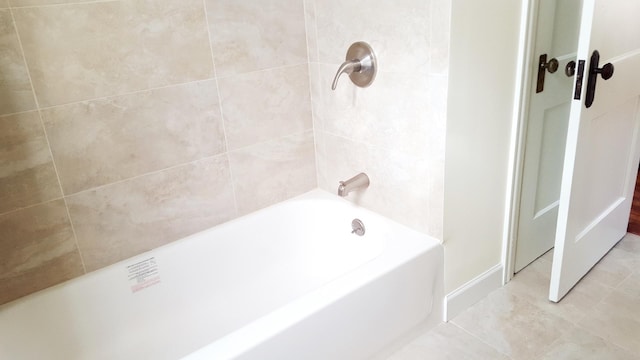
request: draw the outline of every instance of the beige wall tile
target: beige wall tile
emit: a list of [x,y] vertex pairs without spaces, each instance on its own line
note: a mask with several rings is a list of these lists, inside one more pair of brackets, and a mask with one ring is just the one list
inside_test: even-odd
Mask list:
[[206,5],[217,75],[222,76],[303,63],[307,63],[307,50],[306,46],[304,13],[302,0],[274,0],[252,1],[220,0],[206,0]]
[[309,131],[302,134],[295,135],[235,151],[229,154],[239,212],[245,214],[287,199],[311,190],[317,186],[315,173],[314,148],[313,132]]
[[[27,70],[11,14],[9,10],[0,10],[0,115],[14,113],[28,110],[32,110],[36,108],[34,97]],[[0,3],[0,8],[7,3]]]
[[229,149],[236,149],[246,146],[301,132],[312,128],[311,111],[310,107],[308,65],[299,65],[291,67],[268,70],[219,79],[219,86],[226,132]]
[[[123,0],[105,1],[79,0],[11,0],[38,98],[44,109],[46,126],[62,181],[80,246],[88,270],[92,271],[225,221],[311,190],[318,185],[335,193],[338,182],[366,170],[373,182],[369,189],[348,199],[436,237],[442,237],[443,156],[448,62],[448,19],[430,19],[448,12],[448,0],[403,0],[370,8],[364,1],[310,0],[274,0],[246,2],[227,0]],[[380,72],[372,87],[360,90],[343,77],[335,93],[328,87],[351,42],[362,40],[370,42],[379,56]],[[43,132],[28,141],[28,149],[47,150]],[[213,78],[212,46],[223,114],[219,114],[215,81],[193,82]],[[3,150],[3,131],[0,135],[0,158],[12,150]],[[29,183],[23,179],[10,178],[10,185]],[[0,166],[0,192],[5,168]],[[32,201],[48,201],[49,195]]]
[[318,46],[317,41],[318,41],[316,12],[315,7],[315,0],[304,0],[305,22],[306,34],[307,40],[308,62],[319,62],[318,53]]
[[43,7],[19,8],[13,10],[36,92],[41,106],[45,107],[190,81],[210,78],[214,73],[202,0],[173,1],[169,0],[130,0]]
[[105,184],[222,153],[225,149],[223,125],[219,112],[219,106],[215,80],[175,86],[134,94],[49,108],[42,112],[65,194],[71,194]]
[[356,41],[366,41],[372,46],[377,55],[379,63],[379,71],[394,72],[410,71],[420,73],[425,73],[429,72],[430,50],[430,25],[431,21],[430,6],[431,1],[417,0],[381,1],[372,6],[370,2],[365,0],[352,0],[348,1],[334,0],[315,0],[318,32],[319,61],[323,63],[338,64],[344,61],[346,52],[349,46]]
[[361,172],[365,172],[369,176],[371,184],[366,190],[352,193],[347,199],[406,225],[440,239],[442,238],[443,178],[444,162],[423,156],[412,156],[405,153],[383,148],[354,141],[322,132],[316,131],[316,140],[319,187],[335,194],[339,182],[348,179]]
[[[372,185],[362,194],[354,196],[353,201],[409,226],[442,239],[443,221],[444,164],[448,72],[449,0],[403,0],[371,7],[364,1],[356,0],[345,3],[335,0],[314,0],[315,17],[306,16],[309,22],[315,20],[317,27],[318,63],[310,63],[310,81],[320,187],[335,193],[338,182],[365,170],[371,173]],[[358,88],[346,78],[341,79],[335,92],[330,90],[331,81],[349,46],[356,41],[365,41],[371,44],[378,57],[378,75],[369,88]],[[432,62],[432,56],[437,56],[437,63]],[[446,17],[434,21],[433,16]]]
[[431,45],[430,49],[431,63],[430,74],[436,74],[447,75],[449,67],[449,49],[451,10],[451,0],[436,0],[431,2]]
[[67,201],[78,239],[78,242],[87,270],[91,271],[152,249],[234,218],[236,214],[227,157],[222,155],[167,170],[70,196]]
[[311,64],[312,99],[318,156],[319,186],[334,193],[338,182],[346,179],[368,168],[375,180],[370,190],[355,200],[362,205],[404,224],[438,238],[442,239],[443,229],[444,157],[445,148],[447,76],[438,75],[380,72],[374,84],[367,88],[357,88],[347,81],[340,82],[336,91],[331,91],[329,85],[335,71],[334,66],[323,64]]
[[62,195],[40,118],[37,112],[28,112],[0,117],[0,167],[0,213],[6,212],[61,197]]
[[314,131],[320,130],[324,130],[323,124],[324,124],[326,116],[326,109],[322,108],[322,104],[329,101],[326,98],[326,87],[330,88],[331,84],[322,80],[326,78],[325,72],[325,65],[317,63],[309,63],[309,76],[311,100],[311,106],[313,125]]
[[14,8],[18,7],[37,6],[42,6],[63,4],[82,3],[102,1],[127,1],[125,0],[5,0]]
[[0,264],[0,304],[7,302],[78,276],[84,273],[81,259],[77,249],[64,201],[60,199],[0,216],[0,253],[2,257]]
[[441,157],[444,152],[444,133],[446,121],[445,114],[437,114],[436,106],[429,101],[432,92],[444,94],[446,102],[446,80],[444,87],[428,75],[417,76],[407,73],[379,73],[372,87],[364,88],[356,88],[347,78],[341,79],[336,90],[332,91],[329,84],[335,73],[335,66],[320,64],[319,86],[314,86],[313,102],[314,112],[322,130],[355,140],[417,155],[430,156],[437,154]]

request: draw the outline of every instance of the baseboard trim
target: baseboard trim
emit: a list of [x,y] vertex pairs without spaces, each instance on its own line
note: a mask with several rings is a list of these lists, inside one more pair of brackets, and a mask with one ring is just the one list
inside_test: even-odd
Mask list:
[[445,297],[444,321],[449,321],[469,307],[486,297],[490,293],[503,285],[503,264],[497,264],[478,276],[447,295]]

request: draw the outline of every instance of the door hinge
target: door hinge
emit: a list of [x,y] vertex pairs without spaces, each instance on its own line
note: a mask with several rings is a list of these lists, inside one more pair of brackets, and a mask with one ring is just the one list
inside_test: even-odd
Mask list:
[[574,94],[574,100],[580,100],[581,98],[582,87],[583,83],[585,64],[586,60],[579,60],[577,69],[576,74],[576,82]]

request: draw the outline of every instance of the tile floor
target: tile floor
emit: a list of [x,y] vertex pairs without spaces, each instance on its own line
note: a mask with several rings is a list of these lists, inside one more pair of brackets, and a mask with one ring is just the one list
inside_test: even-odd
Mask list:
[[551,268],[552,252],[547,253],[516,275],[511,282],[453,319],[419,336],[392,355],[388,360],[460,359],[551,359],[555,360],[574,359],[620,360],[640,359],[640,236],[627,234],[582,280],[560,303],[554,304],[547,300],[548,287]]

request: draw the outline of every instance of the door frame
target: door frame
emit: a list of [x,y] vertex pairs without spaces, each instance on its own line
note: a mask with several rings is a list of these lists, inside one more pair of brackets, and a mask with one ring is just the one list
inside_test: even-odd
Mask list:
[[534,52],[536,36],[539,0],[522,0],[520,36],[520,45],[518,51],[518,64],[516,78],[512,125],[512,132],[510,141],[509,162],[504,220],[503,233],[502,261],[503,267],[503,286],[513,278],[515,269],[515,257],[517,242],[520,201],[524,168],[524,155],[528,122],[529,102],[533,79],[533,74]]

